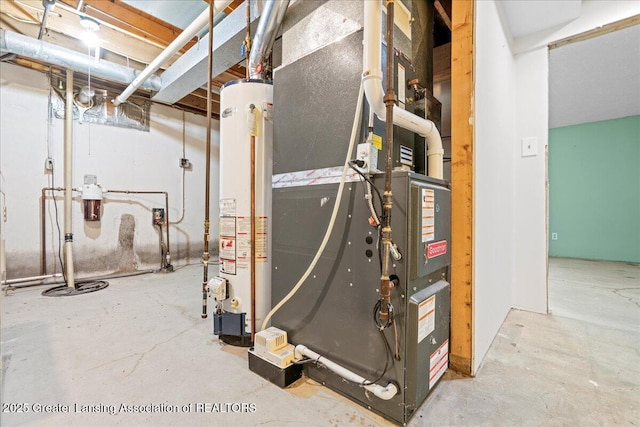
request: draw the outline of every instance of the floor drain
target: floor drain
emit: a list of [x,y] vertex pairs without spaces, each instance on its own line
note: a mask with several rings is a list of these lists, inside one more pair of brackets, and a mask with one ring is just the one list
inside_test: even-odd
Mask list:
[[76,282],[76,288],[71,288],[66,285],[57,286],[46,290],[42,292],[42,296],[58,297],[79,295],[97,291],[104,289],[110,285],[105,281],[88,281],[84,282]]

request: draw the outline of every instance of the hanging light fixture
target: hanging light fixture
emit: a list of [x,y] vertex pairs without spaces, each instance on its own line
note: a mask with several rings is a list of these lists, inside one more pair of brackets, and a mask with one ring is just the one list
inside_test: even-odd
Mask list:
[[81,15],[80,18],[80,22],[81,26],[87,30],[92,31],[94,32],[99,30],[100,28],[100,23],[96,20],[87,15]]

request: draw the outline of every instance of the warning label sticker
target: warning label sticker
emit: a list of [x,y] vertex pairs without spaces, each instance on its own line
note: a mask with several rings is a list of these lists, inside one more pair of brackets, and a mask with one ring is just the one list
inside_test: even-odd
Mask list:
[[268,249],[267,236],[268,224],[267,222],[268,220],[266,216],[261,216],[256,218],[256,231],[255,242],[256,246],[255,248],[256,262],[265,262],[267,259]]
[[251,241],[250,236],[251,226],[250,217],[238,216],[237,219],[238,255],[237,262],[237,269],[249,269],[251,250]]
[[418,317],[418,343],[419,343],[430,334],[435,330],[435,308],[436,296],[432,294],[432,296],[423,301],[419,304]]
[[220,271],[223,273],[235,275],[236,273],[236,262],[233,260],[229,260],[220,258],[220,263],[221,261],[220,267]]
[[448,354],[449,356],[448,348],[449,340],[447,339],[436,351],[431,354],[429,366],[430,366],[429,377],[429,389],[432,389],[435,384],[445,372],[448,366]]
[[435,239],[435,195],[433,189],[422,189],[422,242],[428,242]]
[[233,237],[224,237],[219,239],[219,255],[220,259],[235,260],[236,258],[236,239]]
[[236,216],[236,200],[234,199],[220,199],[219,204],[219,211],[220,211],[219,215],[223,217],[226,216]]
[[[250,217],[239,217],[237,219],[237,269],[248,269],[250,265],[251,255],[251,226]],[[256,262],[266,262],[268,255],[268,218],[265,216],[256,217],[255,228],[255,250]]]
[[219,222],[219,237],[236,237],[236,221],[235,217],[220,217]]

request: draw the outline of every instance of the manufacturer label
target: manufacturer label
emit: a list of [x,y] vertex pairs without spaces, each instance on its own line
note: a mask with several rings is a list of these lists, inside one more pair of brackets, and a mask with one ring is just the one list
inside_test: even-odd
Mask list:
[[448,348],[449,340],[447,339],[436,351],[431,354],[430,358],[429,385],[429,389],[432,389],[436,383],[444,373],[448,366],[448,354],[449,356]]
[[419,304],[418,317],[418,343],[419,343],[430,334],[435,330],[435,308],[436,296],[432,294],[432,296],[423,301]]
[[422,198],[422,243],[435,240],[435,193],[433,189],[427,189],[423,188],[421,196]]
[[228,107],[222,112],[221,117],[224,118],[228,117],[234,114],[235,110],[233,107]]
[[425,255],[427,259],[429,259],[446,254],[447,252],[447,241],[443,240],[435,243],[428,244],[425,251]]

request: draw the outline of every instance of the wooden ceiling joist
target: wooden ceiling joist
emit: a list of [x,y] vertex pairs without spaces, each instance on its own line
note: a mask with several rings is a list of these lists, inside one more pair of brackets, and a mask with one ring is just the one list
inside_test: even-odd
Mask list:
[[[113,0],[109,1],[99,0],[85,0],[83,4],[83,11],[89,16],[123,29],[143,38],[160,44],[166,46],[172,42],[183,30],[144,12],[129,5],[120,0]],[[198,40],[195,38],[189,42],[180,52],[185,52]],[[77,1],[67,0],[59,0],[63,3],[71,7],[75,7]]]

